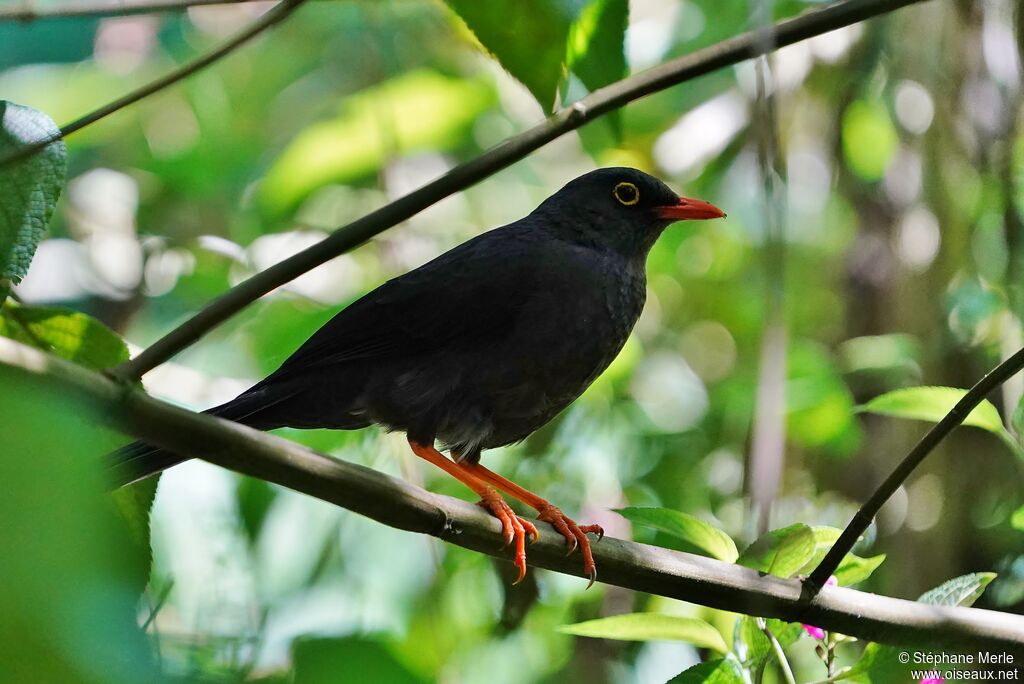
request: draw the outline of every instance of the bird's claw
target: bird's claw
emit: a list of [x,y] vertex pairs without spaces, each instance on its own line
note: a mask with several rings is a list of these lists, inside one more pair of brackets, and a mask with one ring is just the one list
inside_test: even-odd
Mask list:
[[594,561],[587,533],[594,533],[598,535],[598,540],[603,538],[604,532],[600,525],[593,525],[579,526],[554,505],[549,504],[539,511],[538,519],[552,525],[566,540],[569,549],[567,555],[571,555],[578,547],[583,557],[584,573],[589,580],[588,589],[593,585],[597,577],[596,565]]
[[502,497],[492,490],[483,496],[477,504],[499,520],[502,526],[502,532],[504,541],[503,548],[515,543],[514,565],[519,571],[518,577],[512,584],[518,584],[526,577],[526,561],[525,542],[527,535],[535,542],[539,536],[539,532],[533,523],[517,515]]

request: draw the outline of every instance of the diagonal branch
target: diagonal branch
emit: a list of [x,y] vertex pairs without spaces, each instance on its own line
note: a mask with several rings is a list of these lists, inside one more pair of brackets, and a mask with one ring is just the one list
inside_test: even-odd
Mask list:
[[960,425],[973,410],[985,397],[1024,367],[1024,349],[1021,349],[1001,363],[974,385],[941,420],[931,428],[857,512],[827,554],[804,583],[804,601],[812,601],[867,529],[881,508],[896,490],[903,484],[913,471],[954,428]]
[[[201,458],[244,474],[273,482],[362,514],[392,527],[433,536],[469,549],[509,560],[512,552],[501,548],[500,524],[475,506],[463,501],[430,493],[405,482],[367,468],[323,456],[291,442],[238,424],[180,409],[89,370],[5,338],[0,338],[0,378],[35,384],[59,397],[76,396],[101,420],[150,443]],[[689,554],[607,537],[594,547],[602,582],[731,611],[787,620],[809,622],[829,630],[879,642],[922,646],[931,650],[980,648],[1024,654],[1024,617],[970,608],[932,606],[829,586],[810,606],[801,602],[801,583],[763,575],[747,568]],[[580,576],[582,567],[577,557],[565,557],[564,539],[552,530],[542,529],[539,541],[530,547],[529,560],[534,566]]]
[[18,149],[0,160],[0,167],[19,161],[37,152],[55,141],[66,137],[108,116],[180,81],[214,63],[264,31],[288,17],[305,0],[283,0],[240,32],[212,51],[153,81],[63,126],[56,135],[45,137],[31,144]]
[[191,7],[249,3],[263,0],[97,0],[93,2],[80,2],[46,3],[42,5],[33,0],[23,0],[10,6],[0,8],[0,22],[20,21],[25,22],[48,19],[111,16],[127,16],[168,11],[184,11]]
[[212,329],[257,299],[308,271],[353,248],[443,199],[466,188],[522,159],[542,146],[598,117],[645,96],[765,53],[764,31],[770,31],[774,48],[783,47],[924,0],[844,0],[833,5],[780,22],[768,28],[739,35],[688,55],[670,61],[600,89],[534,127],[509,139],[418,189],[337,230],[324,240],[246,280],[225,293],[134,358],[113,371],[118,377],[135,380],[195,342]]

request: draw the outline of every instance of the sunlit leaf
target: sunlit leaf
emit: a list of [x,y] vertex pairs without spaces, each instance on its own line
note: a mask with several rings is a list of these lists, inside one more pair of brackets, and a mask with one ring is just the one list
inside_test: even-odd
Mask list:
[[[937,423],[951,411],[957,402],[963,398],[967,391],[958,388],[927,386],[901,389],[892,391],[875,398],[860,408],[861,411],[909,419],[913,419]],[[974,426],[999,434],[1004,430],[998,410],[987,400],[983,400],[971,412],[963,422],[964,425]]]
[[996,573],[988,572],[981,572],[968,574],[951,579],[921,595],[917,600],[924,603],[947,606],[971,606],[982,594],[987,586],[997,577]]
[[1010,523],[1013,528],[1017,530],[1024,531],[1024,505],[1022,505],[1013,512],[1010,517]]
[[316,189],[333,182],[347,182],[361,178],[379,169],[390,158],[428,150],[446,150],[461,143],[463,133],[494,100],[493,90],[483,82],[451,78],[432,71],[413,71],[352,96],[345,101],[338,116],[314,124],[298,135],[285,149],[271,167],[260,188],[260,202],[270,213],[279,213],[289,209]]
[[654,528],[679,538],[714,558],[728,562],[734,562],[739,555],[734,542],[729,535],[708,523],[692,515],[664,508],[652,507],[627,507],[614,510],[633,523]]
[[840,586],[850,586],[868,579],[873,573],[886,559],[886,554],[881,554],[869,557],[862,557],[851,554],[847,554],[837,569],[834,574]]
[[790,577],[798,572],[813,557],[816,548],[815,535],[811,528],[801,523],[793,525],[766,533],[745,549],[736,562],[741,565],[781,577]]
[[852,171],[866,181],[875,181],[881,178],[895,153],[898,145],[898,137],[894,127],[884,106],[879,103],[859,100],[852,103],[844,112],[842,134],[843,151],[847,162]]
[[669,680],[668,684],[743,684],[745,681],[740,663],[734,657],[730,655],[723,659],[710,660],[706,662],[695,665]]
[[116,365],[128,359],[128,350],[123,340],[115,333],[100,322],[85,314],[69,309],[57,307],[30,307],[8,302],[0,310],[0,335],[10,338],[93,369],[105,369]]
[[563,76],[567,40],[571,26],[578,15],[582,2],[571,0],[494,0],[488,2],[474,0],[445,0],[446,4],[456,13],[483,48],[494,56],[504,69],[528,88],[546,112],[554,106],[556,89]]
[[[37,245],[42,238],[65,180],[66,166],[66,151],[63,141],[55,141],[32,155],[0,166],[0,229],[0,291],[4,282],[18,282],[26,275]],[[49,117],[37,110],[0,100],[0,159],[4,159],[30,144],[50,138],[60,132]]]
[[667,640],[682,641],[704,648],[710,648],[723,653],[729,651],[719,631],[705,621],[693,618],[655,613],[634,613],[597,619],[558,627],[559,632],[581,636],[631,641]]

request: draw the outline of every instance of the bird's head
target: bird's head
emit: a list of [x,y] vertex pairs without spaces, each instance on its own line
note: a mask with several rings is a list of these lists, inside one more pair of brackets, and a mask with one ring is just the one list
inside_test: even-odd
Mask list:
[[633,168],[613,167],[595,170],[573,180],[545,201],[537,210],[560,232],[568,232],[567,237],[599,242],[629,256],[644,256],[667,225],[677,221],[721,218],[727,214],[708,202],[680,196],[659,179]]

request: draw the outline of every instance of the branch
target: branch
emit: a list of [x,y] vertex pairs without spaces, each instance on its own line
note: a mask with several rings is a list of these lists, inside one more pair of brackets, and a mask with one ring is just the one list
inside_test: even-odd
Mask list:
[[249,26],[212,51],[153,81],[65,125],[54,135],[46,137],[16,150],[0,160],[0,167],[22,160],[56,141],[66,137],[114,113],[178,82],[212,64],[230,53],[262,32],[288,17],[305,0],[283,0]]
[[184,11],[191,7],[250,3],[258,0],[98,0],[93,3],[74,2],[56,3],[47,3],[41,6],[31,0],[23,0],[23,2],[6,7],[0,8],[0,22],[29,22],[37,20],[106,16],[125,16],[170,11]]
[[[510,560],[510,550],[501,548],[500,523],[470,503],[424,491],[408,483],[364,467],[324,456],[280,438],[237,424],[178,408],[92,371],[5,338],[0,338],[0,374],[40,386],[57,397],[76,396],[102,421],[147,442],[203,459],[243,474],[273,482],[348,509],[392,527],[434,536],[454,545]],[[929,650],[983,648],[1024,653],[1024,617],[980,609],[936,606],[889,598],[843,588],[829,587],[809,606],[801,602],[801,583],[762,575],[747,568],[685,553],[607,537],[593,548],[604,583],[747,614],[813,623],[825,629],[875,641],[920,646]],[[571,575],[581,575],[580,558],[565,556],[564,538],[546,527],[531,547],[528,560],[532,565]]]
[[1024,349],[1021,349],[997,366],[972,387],[942,419],[930,429],[896,468],[861,507],[825,557],[806,580],[804,587],[804,601],[811,601],[817,596],[828,579],[864,533],[881,508],[891,496],[906,480],[913,471],[946,436],[963,421],[986,396],[1024,367]]
[[614,83],[598,90],[532,128],[507,140],[477,157],[452,169],[441,177],[341,228],[320,242],[276,264],[232,288],[131,360],[112,370],[117,377],[135,380],[196,341],[206,333],[257,299],[308,271],[353,248],[443,199],[466,188],[522,159],[542,146],[598,117],[640,98],[765,53],[765,32],[770,33],[775,47],[785,46],[924,0],[846,0],[758,30],[742,34]]

